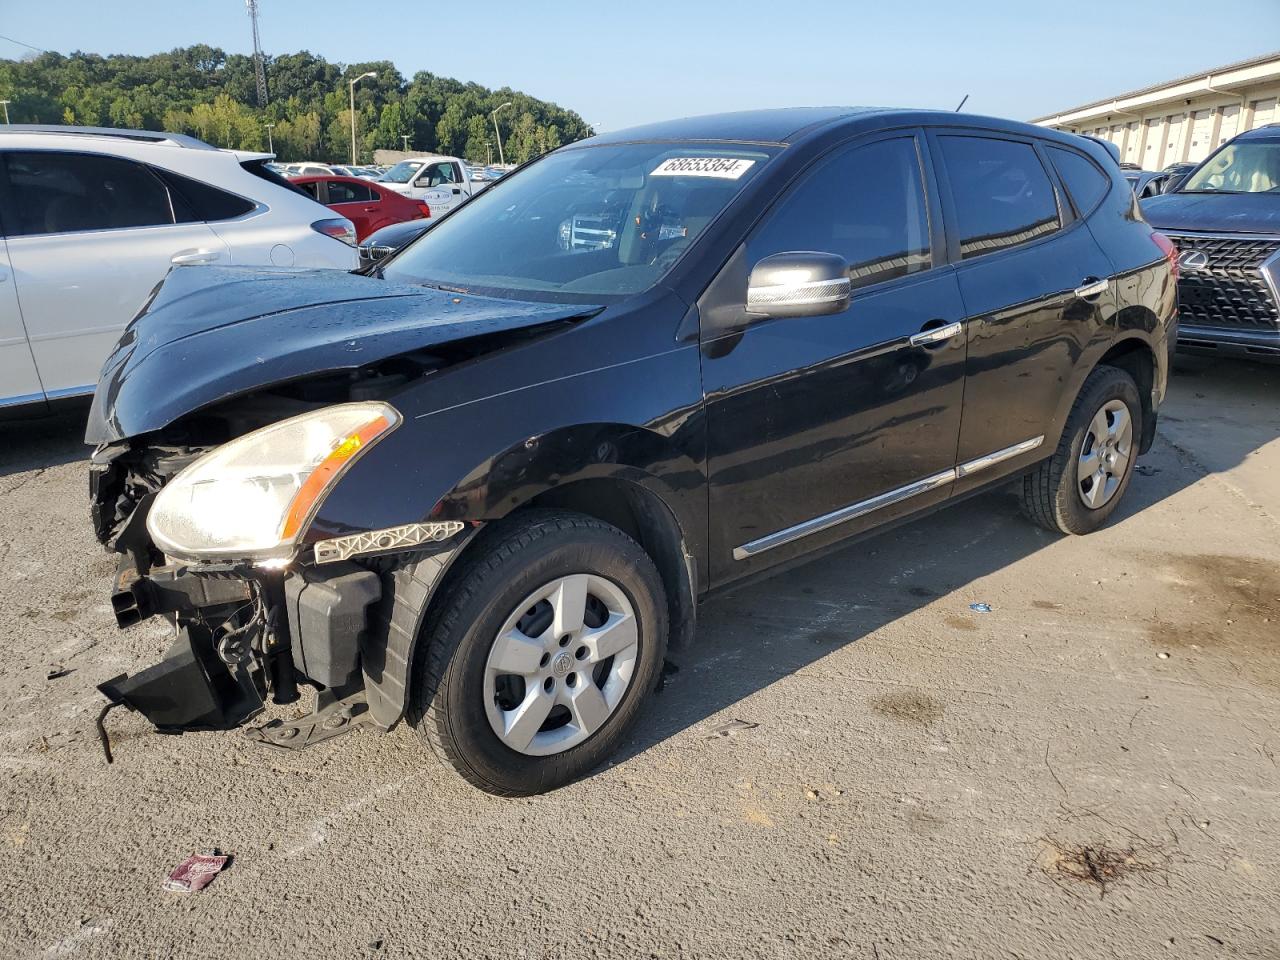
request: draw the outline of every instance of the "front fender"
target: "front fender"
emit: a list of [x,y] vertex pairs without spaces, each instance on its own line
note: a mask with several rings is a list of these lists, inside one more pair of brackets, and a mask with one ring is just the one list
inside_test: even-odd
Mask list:
[[705,428],[697,348],[690,344],[653,356],[430,411],[415,412],[428,397],[403,396],[391,399],[406,420],[358,460],[321,504],[303,539],[308,542],[432,519],[496,520],[548,489],[580,480],[617,477],[643,485],[667,502],[700,561],[705,557]]
[[[483,399],[416,413],[427,399],[437,403],[449,381],[423,387],[424,395],[392,398],[406,420],[359,459],[322,504],[304,536],[308,542],[432,519],[495,522],[544,493],[582,481],[617,480],[641,486],[657,496],[671,511],[702,583],[707,579],[705,425],[696,345],[574,376],[540,383]],[[457,540],[417,556],[386,574],[379,623],[363,638],[361,659],[370,711],[379,726],[393,725],[403,714],[419,634],[438,587],[477,529],[471,525]],[[485,376],[500,383],[501,377],[490,368]]]
[[[702,475],[693,462],[685,463],[683,472],[650,473],[653,464],[683,460],[670,447],[669,439],[645,429],[616,424],[587,424],[563,429],[529,439],[485,460],[438,498],[430,514],[436,519],[498,520],[547,491],[586,480],[604,479],[636,484],[656,494],[671,510],[689,553],[705,565],[705,522],[697,508],[697,494],[703,490]],[[376,629],[366,633],[361,643],[361,660],[367,698],[373,719],[384,728],[392,726],[403,714],[412,677],[412,664],[426,615],[448,571],[464,553],[479,528],[471,526],[445,546],[395,568],[384,579],[383,600]]]

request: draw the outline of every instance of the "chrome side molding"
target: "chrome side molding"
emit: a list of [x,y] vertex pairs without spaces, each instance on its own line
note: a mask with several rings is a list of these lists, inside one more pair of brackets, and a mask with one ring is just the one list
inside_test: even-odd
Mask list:
[[1041,435],[958,465],[956,469],[958,478],[964,478],[1003,461],[1038,448],[1044,441],[1045,436]]
[[746,559],[771,549],[894,504],[953,482],[956,478],[955,469],[949,469],[942,472],[790,527],[734,548],[733,557],[738,560]]
[[743,560],[810,535],[936,489],[1004,461],[1038,448],[1045,440],[1042,434],[914,482],[778,531],[734,548],[732,557],[736,560]]

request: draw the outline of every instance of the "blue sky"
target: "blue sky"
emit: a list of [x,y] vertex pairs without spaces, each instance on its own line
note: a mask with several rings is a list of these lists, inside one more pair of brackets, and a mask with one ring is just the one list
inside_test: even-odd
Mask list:
[[[1124,4],[1099,0],[854,0],[806,3],[582,0],[462,0],[459,16],[438,13],[451,4],[349,0],[260,0],[262,39],[267,52],[311,51],[341,63],[390,58],[407,77],[421,69],[497,87],[505,84],[576,110],[604,131],[675,116],[754,107],[834,103],[953,108],[967,92],[969,111],[1026,119],[1159,81],[1268,52],[1280,45],[1280,0],[1157,0]],[[200,42],[239,52],[251,50],[250,26],[241,0],[0,0],[0,34],[38,47],[60,51],[145,54]],[[0,57],[21,57],[27,48],[0,39]]]

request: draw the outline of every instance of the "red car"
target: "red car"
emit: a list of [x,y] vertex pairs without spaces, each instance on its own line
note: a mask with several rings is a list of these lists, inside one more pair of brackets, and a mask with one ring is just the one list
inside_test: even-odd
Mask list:
[[294,178],[290,182],[352,222],[355,226],[358,242],[377,230],[389,224],[430,217],[431,213],[427,203],[406,197],[370,181],[349,177],[332,175],[328,176],[309,176]]

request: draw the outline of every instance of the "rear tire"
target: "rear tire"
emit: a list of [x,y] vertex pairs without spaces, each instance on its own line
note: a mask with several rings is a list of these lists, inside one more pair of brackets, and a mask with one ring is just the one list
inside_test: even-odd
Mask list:
[[1138,389],[1131,375],[1119,368],[1102,365],[1090,372],[1071,410],[1056,452],[1023,478],[1021,497],[1023,511],[1030,520],[1047,529],[1067,534],[1086,534],[1103,525],[1115,510],[1129,484],[1138,453],[1138,445],[1142,432],[1142,410]]
[[581,514],[555,510],[531,510],[505,521],[478,544],[427,621],[414,659],[408,717],[433,753],[476,787],[499,796],[525,796],[555,789],[590,772],[615,751],[658,681],[669,631],[663,586],[651,558],[619,529]]

